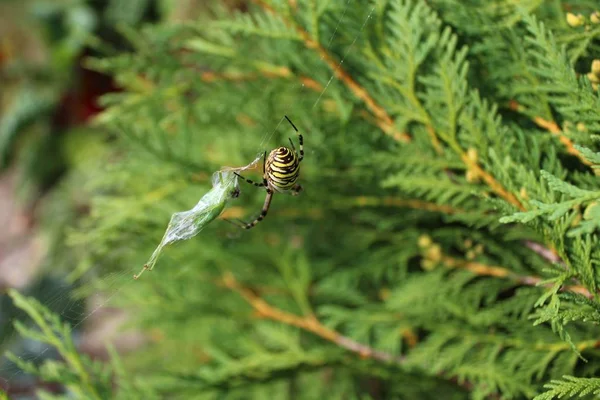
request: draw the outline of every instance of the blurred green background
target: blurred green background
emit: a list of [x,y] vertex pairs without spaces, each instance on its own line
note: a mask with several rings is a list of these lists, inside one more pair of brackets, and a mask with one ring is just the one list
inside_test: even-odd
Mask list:
[[[208,2],[201,0],[0,0],[0,227],[0,289],[4,294],[8,288],[17,288],[38,299],[68,322],[76,326],[74,333],[80,350],[96,358],[105,358],[104,341],[115,334],[123,319],[115,309],[97,310],[91,316],[90,294],[74,296],[79,285],[67,277],[78,259],[66,249],[66,232],[78,219],[89,214],[89,199],[83,189],[86,177],[77,178],[77,172],[96,162],[103,162],[112,141],[111,134],[93,127],[88,124],[102,108],[98,102],[99,96],[118,89],[110,77],[84,67],[84,60],[88,57],[128,50],[130,46],[124,38],[123,27],[135,28],[144,24],[192,19],[205,12]],[[25,359],[32,359],[39,363],[58,356],[53,349],[15,335],[12,321],[23,316],[13,305],[7,295],[0,297],[0,353],[11,351]],[[0,387],[16,398],[29,398],[41,387],[58,394],[62,389],[59,384],[40,383],[35,377],[21,372],[3,356],[0,362]],[[120,349],[134,348],[141,343],[137,335],[123,335],[117,342]],[[81,186],[63,183],[66,177],[81,181]],[[237,7],[241,2],[230,1],[231,7]],[[84,324],[80,324],[84,318],[90,319]]]

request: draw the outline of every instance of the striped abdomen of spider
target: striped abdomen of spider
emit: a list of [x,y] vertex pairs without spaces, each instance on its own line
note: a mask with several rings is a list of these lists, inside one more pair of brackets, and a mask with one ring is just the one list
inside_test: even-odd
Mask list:
[[241,223],[239,226],[245,229],[249,229],[253,227],[267,215],[274,192],[285,193],[290,193],[295,196],[302,190],[301,186],[297,184],[300,168],[300,164],[303,159],[304,154],[303,147],[303,137],[292,122],[285,116],[298,135],[299,147],[299,152],[297,152],[291,139],[290,138],[291,149],[286,147],[280,147],[271,151],[267,157],[265,152],[263,159],[263,181],[260,183],[247,179],[236,173],[237,176],[258,187],[265,187],[267,193],[261,213],[252,223]]
[[294,151],[286,147],[280,147],[271,151],[266,160],[265,167],[265,174],[264,178],[267,182],[269,188],[278,192],[286,192],[294,187],[298,178],[300,169],[299,166],[299,159]]

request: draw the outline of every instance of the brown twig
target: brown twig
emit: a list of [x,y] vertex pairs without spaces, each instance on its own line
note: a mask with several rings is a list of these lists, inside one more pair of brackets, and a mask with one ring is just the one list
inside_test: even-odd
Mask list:
[[[544,129],[545,129],[558,138],[561,143],[565,146],[567,153],[568,153],[576,157],[584,164],[589,166],[593,165],[589,161],[585,159],[581,153],[574,147],[574,143],[566,136],[563,133],[563,132],[559,126],[555,121],[547,120],[538,116],[531,118],[535,124]],[[509,108],[514,111],[519,112],[520,110],[520,106],[518,102],[514,100],[509,102]]]
[[569,138],[562,134],[561,130],[555,122],[551,121],[547,121],[539,117],[535,117],[534,121],[537,125],[546,129],[554,135],[558,137],[559,141],[565,146],[567,153],[568,153],[576,157],[584,164],[588,166],[594,165],[586,159],[574,146],[574,144]]
[[[282,78],[288,79],[294,76],[294,75],[290,69],[286,67],[276,67],[271,69],[262,69],[257,72],[259,73],[235,73],[231,72],[219,73],[211,71],[205,71],[200,74],[201,80],[205,82],[210,83],[221,80],[224,80],[234,82],[239,82],[260,79],[261,77]],[[299,76],[298,78],[303,85],[312,90],[318,92],[323,91],[323,86],[312,78],[305,76]]]
[[430,137],[433,147],[437,154],[442,155],[443,153],[443,148],[441,143],[439,139],[433,126],[428,124],[426,127],[427,132]]
[[540,244],[526,239],[525,243],[526,247],[527,247],[546,260],[552,263],[560,263],[564,265],[564,261],[558,255],[554,249],[547,248]]
[[279,322],[305,330],[352,352],[358,354],[361,358],[372,359],[389,363],[402,364],[404,361],[404,357],[395,356],[381,351],[376,350],[368,346],[355,341],[323,325],[312,315],[302,317],[279,309],[272,306],[255,294],[249,289],[239,284],[235,278],[231,273],[225,273],[223,277],[223,282],[224,286],[238,293],[255,311],[259,317]]
[[482,179],[491,189],[494,193],[513,205],[517,208],[522,211],[526,210],[522,203],[516,198],[516,196],[507,190],[490,174],[481,167],[473,157],[470,157],[468,153],[460,153],[461,158],[469,170],[476,176]]
[[234,82],[241,82],[246,81],[255,80],[263,76],[285,78],[289,78],[288,74],[281,70],[279,72],[273,71],[261,71],[261,73],[254,73],[222,72],[218,73],[213,71],[205,71],[200,74],[200,79],[207,83],[211,83],[222,80]]
[[[528,275],[528,276],[519,275],[503,267],[497,266],[492,266],[477,262],[458,259],[445,255],[441,255],[440,260],[441,263],[448,268],[458,268],[467,270],[481,276],[491,276],[501,278],[509,279],[520,284],[528,286],[538,286],[543,280],[541,277]],[[580,294],[588,298],[593,298],[593,294],[586,288],[580,285],[566,285],[561,288],[561,291],[571,292]],[[547,288],[552,287],[552,284],[542,285]]]
[[[401,132],[396,129],[393,121],[384,108],[378,104],[368,92],[354,80],[350,74],[341,67],[341,62],[337,62],[331,54],[316,41],[311,36],[308,32],[298,25],[282,17],[280,18],[289,26],[294,27],[304,42],[305,47],[316,51],[325,62],[333,71],[335,76],[347,86],[354,95],[363,101],[376,118],[376,123],[380,129],[398,141],[407,142],[411,140],[410,136],[406,133]],[[278,15],[275,9],[261,0],[253,0],[253,2],[260,6],[266,11],[274,15]]]

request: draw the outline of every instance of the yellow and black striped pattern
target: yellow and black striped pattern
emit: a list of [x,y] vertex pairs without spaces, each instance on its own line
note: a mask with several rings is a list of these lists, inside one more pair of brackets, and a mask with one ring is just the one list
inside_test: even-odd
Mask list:
[[298,154],[290,137],[291,149],[286,147],[280,147],[271,151],[268,156],[264,152],[263,173],[262,182],[256,182],[246,178],[234,172],[238,177],[257,187],[264,187],[267,193],[263,207],[259,216],[253,221],[249,223],[240,222],[239,227],[249,230],[265,218],[268,212],[274,192],[287,192],[297,196],[303,188],[296,183],[298,179],[300,169],[299,166],[304,157],[303,140],[303,136],[289,118],[285,116],[286,119],[293,128],[298,136],[299,148]]
[[279,192],[286,191],[294,187],[299,175],[299,159],[294,151],[286,147],[279,147],[279,148],[272,150],[266,160],[265,171],[265,177],[267,181],[273,189]]

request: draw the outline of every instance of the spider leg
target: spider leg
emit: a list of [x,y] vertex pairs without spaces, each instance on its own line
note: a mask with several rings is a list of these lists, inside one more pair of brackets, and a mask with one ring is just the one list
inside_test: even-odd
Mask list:
[[297,184],[292,187],[290,192],[292,196],[297,196],[303,191],[303,187],[299,184]]
[[252,228],[261,221],[262,221],[267,214],[268,211],[270,206],[273,195],[273,191],[271,189],[267,189],[267,195],[260,215],[253,221],[242,226],[242,228],[246,229],[250,229]]
[[224,218],[223,220],[231,224],[244,229],[246,225],[246,223],[238,219],[231,220],[229,219]]
[[297,133],[299,142],[299,153],[298,162],[302,161],[304,156],[303,143],[303,137],[296,127],[292,122],[286,115],[285,117],[286,119]]
[[235,175],[244,180],[248,183],[258,187],[262,187],[266,186],[266,185],[263,178],[263,182],[260,183],[256,182],[255,182],[242,176],[236,172],[234,172]]

